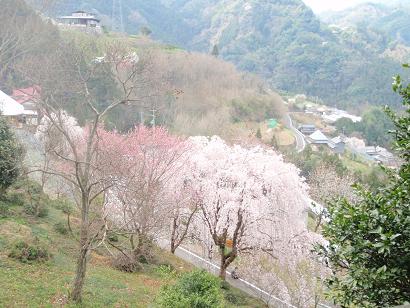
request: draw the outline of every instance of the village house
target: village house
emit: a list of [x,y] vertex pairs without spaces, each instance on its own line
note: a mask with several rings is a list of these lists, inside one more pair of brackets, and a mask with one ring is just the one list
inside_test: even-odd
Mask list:
[[21,126],[24,116],[24,107],[21,105],[8,95],[0,90],[0,115],[6,118],[9,122],[11,124],[15,126]]
[[315,132],[311,134],[307,137],[307,141],[312,144],[319,145],[327,145],[329,141],[329,140],[320,130],[316,130]]
[[374,159],[374,160],[387,166],[394,166],[397,164],[397,160],[393,154],[386,149],[382,147],[376,146],[368,146],[364,148],[365,153]]
[[306,124],[304,125],[300,125],[298,128],[298,130],[302,133],[306,135],[309,135],[315,132],[316,130],[316,126],[312,124]]
[[343,154],[345,150],[346,142],[345,142],[343,137],[339,136],[332,139],[329,139],[322,131],[318,130],[315,131],[315,132],[311,134],[306,138],[309,143],[317,146],[326,145],[336,154]]
[[61,27],[69,29],[74,29],[90,33],[94,33],[98,34],[102,33],[102,29],[100,24],[100,20],[93,15],[83,11],[77,11],[68,16],[61,16],[57,18],[58,24]]
[[39,86],[32,86],[32,87],[13,90],[12,97],[13,99],[23,106],[24,110],[24,120],[25,124],[30,125],[34,125],[32,126],[38,125],[39,119],[40,118],[38,109],[37,102],[40,98],[40,94],[41,90]]
[[322,116],[323,120],[327,123],[333,123],[340,119],[345,118],[352,120],[352,122],[357,123],[362,121],[362,119],[361,117],[350,114],[347,112],[343,110],[335,109],[329,109],[328,111],[323,113]]
[[344,140],[341,136],[339,136],[332,139],[328,142],[328,146],[331,148],[334,153],[338,154],[342,154],[344,153],[346,144]]

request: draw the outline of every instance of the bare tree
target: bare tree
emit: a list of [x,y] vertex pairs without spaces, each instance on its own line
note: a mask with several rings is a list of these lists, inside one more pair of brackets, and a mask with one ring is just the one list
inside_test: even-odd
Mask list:
[[175,190],[174,194],[178,196],[172,200],[172,205],[170,208],[171,228],[170,243],[170,251],[174,254],[176,250],[183,242],[187,237],[193,220],[199,209],[198,204],[193,196],[185,191],[187,189],[182,187],[182,191],[176,192]]
[[52,41],[49,36],[52,31],[53,27],[44,23],[38,15],[32,10],[22,0],[2,0],[2,9],[0,12],[0,19],[2,22],[0,29],[0,80],[3,80],[9,71],[13,69],[14,64],[27,55],[32,55],[40,49],[44,52],[49,46]]
[[[117,170],[116,161],[108,161],[104,159],[108,144],[102,144],[100,136],[100,127],[108,113],[122,105],[139,103],[147,93],[142,94],[138,91],[147,85],[147,65],[119,43],[105,46],[105,55],[103,61],[95,61],[89,49],[66,45],[60,46],[54,53],[33,61],[28,58],[21,69],[29,81],[42,87],[41,97],[38,101],[38,108],[48,122],[48,127],[58,134],[63,147],[57,146],[48,148],[58,163],[46,169],[39,167],[37,171],[63,178],[73,189],[80,211],[81,219],[79,237],[79,250],[76,273],[72,290],[70,295],[71,299],[77,302],[81,301],[83,284],[86,273],[88,256],[91,250],[99,246],[106,237],[109,228],[107,214],[104,210],[104,203],[101,199],[107,190],[114,185],[115,179],[110,172]],[[97,73],[111,74],[121,94],[106,106],[100,106],[92,93],[90,83]],[[68,121],[65,109],[69,107],[70,102],[80,108],[86,113],[85,128],[79,133],[77,127]],[[92,208],[96,205],[102,216],[91,214],[96,210]]]

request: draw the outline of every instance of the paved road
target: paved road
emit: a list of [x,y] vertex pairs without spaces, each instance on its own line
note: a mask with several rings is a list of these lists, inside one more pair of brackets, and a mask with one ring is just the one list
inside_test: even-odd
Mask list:
[[[258,298],[262,300],[266,303],[269,303],[269,307],[287,308],[289,307],[294,308],[298,308],[291,304],[286,302],[263,290],[251,283],[240,278],[236,280],[229,277],[231,273],[227,270],[227,276],[226,278],[229,284],[237,288],[254,297]],[[176,252],[176,255],[182,259],[200,268],[202,268],[216,275],[220,274],[219,273],[220,267],[206,259],[201,257],[194,253],[183,247],[179,247]]]
[[[297,308],[297,307],[280,299],[272,294],[241,278],[236,280],[230,277],[231,274],[228,270],[226,278],[229,284],[254,297],[258,298],[267,303],[269,307],[286,308]],[[212,262],[200,256],[181,246],[177,248],[177,249],[175,254],[182,259],[196,266],[197,267],[202,268],[213,274],[218,275],[219,273],[220,267]],[[165,240],[161,240],[159,244],[163,249],[169,249],[169,243]],[[331,308],[328,306],[323,304],[319,304],[318,307],[327,308]]]
[[286,127],[290,129],[293,133],[295,137],[296,141],[296,149],[298,152],[302,152],[305,148],[306,146],[306,142],[304,136],[298,129],[293,126],[293,122],[289,114],[286,114],[284,118]]

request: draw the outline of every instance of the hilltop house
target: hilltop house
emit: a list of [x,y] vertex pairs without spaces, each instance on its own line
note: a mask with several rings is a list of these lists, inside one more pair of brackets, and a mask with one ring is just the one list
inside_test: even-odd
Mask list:
[[68,16],[61,16],[57,18],[58,24],[59,26],[64,27],[68,29],[74,29],[90,33],[101,33],[102,31],[100,24],[100,20],[93,15],[83,11],[77,11]]
[[24,113],[24,107],[17,102],[12,98],[0,90],[0,114],[8,119],[11,124],[18,125],[21,123]]

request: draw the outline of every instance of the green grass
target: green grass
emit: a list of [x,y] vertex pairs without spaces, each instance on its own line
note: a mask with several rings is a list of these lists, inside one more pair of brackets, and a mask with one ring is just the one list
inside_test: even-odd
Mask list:
[[[156,265],[147,265],[140,273],[126,273],[118,271],[111,267],[109,257],[100,252],[100,254],[92,253],[88,267],[86,280],[84,289],[83,302],[81,306],[70,303],[67,300],[75,270],[75,259],[77,248],[77,242],[68,235],[60,235],[53,226],[58,222],[65,222],[65,216],[60,210],[50,207],[48,216],[43,218],[34,218],[25,214],[22,207],[12,206],[11,210],[12,215],[0,220],[0,274],[0,307],[51,307],[65,305],[64,307],[155,307],[155,299],[161,287],[171,282],[169,278],[161,274]],[[8,257],[8,253],[13,243],[22,238],[29,242],[35,242],[47,247],[52,254],[52,258],[44,263],[22,263]],[[224,291],[226,298],[234,298],[239,302],[235,304],[227,302],[226,307],[261,307],[262,303],[233,288]],[[190,271],[193,267],[171,254],[158,248],[159,263],[169,264],[178,272]],[[23,234],[15,234],[20,229]]]
[[347,157],[348,156],[343,156],[342,159],[343,164],[350,170],[354,172],[357,171],[362,172],[360,173],[366,174],[370,172],[370,170],[369,165],[366,164],[359,161],[353,160]]

